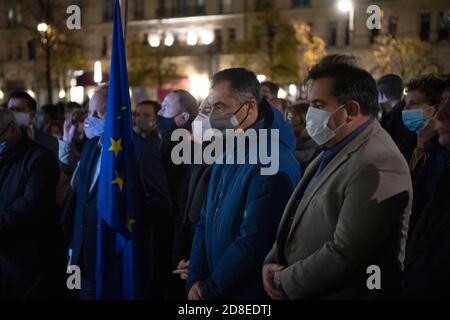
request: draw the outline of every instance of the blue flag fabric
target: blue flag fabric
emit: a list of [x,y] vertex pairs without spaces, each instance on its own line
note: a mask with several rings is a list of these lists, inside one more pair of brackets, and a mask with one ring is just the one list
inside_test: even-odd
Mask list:
[[101,167],[99,177],[97,206],[99,213],[97,240],[96,283],[96,299],[140,299],[139,283],[137,267],[136,226],[136,185],[137,177],[133,139],[131,107],[127,72],[125,48],[122,27],[120,5],[118,0],[115,5],[115,11],[113,27],[112,50],[110,68],[110,77],[107,106],[106,122],[102,142]]

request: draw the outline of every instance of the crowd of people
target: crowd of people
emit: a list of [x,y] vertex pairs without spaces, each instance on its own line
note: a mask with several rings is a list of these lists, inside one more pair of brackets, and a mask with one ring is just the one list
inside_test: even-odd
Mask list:
[[[333,55],[325,57],[310,70],[306,80],[307,98],[293,103],[278,97],[279,85],[269,81],[260,83],[252,71],[242,68],[225,69],[213,75],[208,97],[199,102],[186,90],[173,90],[162,102],[147,100],[139,102],[133,109],[135,166],[139,174],[137,204],[144,233],[142,259],[147,299],[169,300],[176,299],[202,300],[397,299],[450,298],[450,76],[424,75],[405,81],[396,74],[385,75],[377,81],[350,56]],[[39,106],[27,92],[13,92],[0,110],[0,299],[96,299],[97,232],[99,215],[97,204],[98,179],[101,168],[102,138],[106,118],[108,87],[106,83],[98,87],[84,107],[73,102]],[[203,129],[276,131],[278,149],[278,172],[268,175],[261,174],[262,161],[174,164],[172,152],[178,142],[172,140],[173,131],[182,128],[190,132],[197,121]],[[66,285],[67,265],[78,265],[81,271],[81,290],[69,290]],[[374,265],[380,274],[374,285],[368,284]],[[196,141],[191,134],[192,144],[199,143],[204,150],[211,141]],[[227,151],[214,157],[224,160]]]

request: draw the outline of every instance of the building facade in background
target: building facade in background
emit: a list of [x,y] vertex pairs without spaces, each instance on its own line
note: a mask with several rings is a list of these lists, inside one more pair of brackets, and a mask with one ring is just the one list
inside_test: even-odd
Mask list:
[[[209,78],[214,72],[233,65],[233,55],[230,44],[235,40],[242,40],[252,38],[252,21],[264,1],[252,0],[128,0],[127,42],[141,44],[142,55],[161,55],[156,65],[170,64],[176,66],[176,78],[165,79],[164,74],[158,74],[158,80],[144,81],[133,89],[133,99],[160,98],[173,87],[182,87],[190,91],[199,99],[205,97],[209,88]],[[55,98],[83,101],[91,92],[96,83],[93,73],[97,69],[97,80],[106,81],[108,77],[114,0],[58,0],[58,7],[49,14],[29,18],[25,2],[5,0],[0,3],[0,101],[12,90],[25,89],[35,94],[41,102],[45,102],[46,85],[42,75],[46,53],[42,45],[42,35],[32,25],[47,20],[57,21],[69,16],[62,9],[74,3],[81,7],[81,30],[64,30],[64,26],[56,30],[64,43],[76,45],[83,54],[83,69],[70,68],[70,48],[67,59],[58,42],[53,53],[63,58],[52,67],[62,69],[59,76],[52,72],[52,85]],[[396,38],[417,37],[431,46],[431,54],[429,58],[441,66],[444,72],[450,72],[450,0],[353,0],[354,9],[352,18],[350,12],[342,12],[337,9],[337,0],[276,0],[287,22],[305,22],[311,26],[312,33],[325,40],[327,53],[348,53],[357,55],[363,67],[373,71],[373,60],[370,55],[376,37],[381,34],[389,34]],[[382,30],[369,30],[366,25],[369,16],[366,12],[368,5],[377,4],[382,10]],[[164,55],[169,47],[176,47],[170,58]],[[350,27],[350,20],[353,20],[353,33]],[[163,68],[156,73],[168,71]]]

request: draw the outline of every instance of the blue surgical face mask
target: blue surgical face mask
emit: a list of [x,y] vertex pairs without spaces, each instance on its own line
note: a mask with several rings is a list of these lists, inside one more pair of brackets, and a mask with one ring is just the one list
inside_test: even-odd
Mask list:
[[105,124],[105,120],[96,117],[90,116],[89,116],[87,120],[88,128],[85,129],[88,129],[90,131],[91,135],[95,137],[99,137],[103,135]]
[[418,108],[420,109],[403,110],[402,112],[402,116],[403,122],[406,128],[417,133],[419,133],[425,128],[426,128],[430,121],[430,119],[425,118],[423,110],[423,109]]

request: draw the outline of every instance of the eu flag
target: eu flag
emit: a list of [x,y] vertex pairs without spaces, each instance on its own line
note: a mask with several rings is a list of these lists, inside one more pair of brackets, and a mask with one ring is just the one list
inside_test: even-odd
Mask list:
[[96,299],[136,299],[140,298],[138,263],[135,259],[139,258],[136,245],[136,228],[139,222],[136,213],[136,187],[137,175],[135,161],[131,111],[125,49],[122,27],[120,5],[118,0],[115,5],[115,11],[113,27],[112,50],[110,68],[110,77],[105,128],[102,143],[101,167],[99,178],[97,207],[99,211],[97,253],[96,280]]

